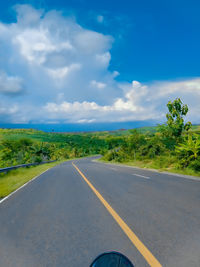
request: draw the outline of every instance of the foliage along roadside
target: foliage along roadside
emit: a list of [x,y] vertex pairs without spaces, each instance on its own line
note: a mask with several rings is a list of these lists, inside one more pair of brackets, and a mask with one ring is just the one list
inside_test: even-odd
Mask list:
[[136,130],[133,130],[131,135],[125,137],[122,145],[107,152],[102,159],[102,160],[115,162],[126,163],[133,165],[171,171],[187,174],[200,176],[200,133],[198,132],[191,131],[191,122],[184,123],[184,117],[188,111],[187,105],[183,105],[180,99],[176,99],[172,102],[168,102],[167,106],[169,111],[166,115],[167,120],[166,124],[160,125],[156,133],[141,133]]
[[24,130],[22,129],[18,130],[0,129],[1,142],[0,143],[0,168],[12,166],[29,163],[39,162],[53,160],[63,160],[99,154],[103,151],[102,150],[108,149],[108,146],[105,140],[97,136],[83,135],[60,134],[48,133],[32,130]]

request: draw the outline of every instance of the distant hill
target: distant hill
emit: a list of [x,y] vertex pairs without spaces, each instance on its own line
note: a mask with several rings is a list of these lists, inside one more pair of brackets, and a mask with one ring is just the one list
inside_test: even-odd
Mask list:
[[[138,132],[143,133],[154,133],[158,131],[158,126],[147,126],[145,127],[134,128],[132,129],[121,129],[113,131],[107,131],[110,133],[108,134],[120,136],[131,134],[131,131],[134,129],[136,129]],[[192,127],[190,131],[197,132],[195,131],[200,132],[200,125],[192,125]]]
[[[128,129],[123,129],[108,131],[101,131],[69,132],[47,132],[39,130],[31,129],[10,129],[0,128],[0,140],[6,139],[13,140],[17,140],[23,138],[28,138],[39,141],[46,142],[56,142],[61,143],[66,141],[66,138],[70,140],[72,139],[70,138],[78,138],[78,136],[95,136],[104,137],[109,135],[118,136],[123,136],[130,135],[133,129],[136,129],[138,132],[143,133],[154,133],[158,131],[158,126],[145,126],[147,127],[143,127]],[[191,130],[189,131],[200,133],[200,125],[193,125]]]

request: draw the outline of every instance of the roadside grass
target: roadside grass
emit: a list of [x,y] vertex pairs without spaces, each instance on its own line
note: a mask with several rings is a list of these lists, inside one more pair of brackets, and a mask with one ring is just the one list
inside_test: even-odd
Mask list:
[[152,160],[146,159],[142,161],[136,160],[128,161],[124,162],[108,161],[101,158],[100,159],[97,159],[102,162],[114,164],[125,165],[129,166],[142,168],[147,169],[155,170],[161,172],[166,172],[193,176],[200,177],[200,172],[196,172],[193,170],[189,168],[181,169],[177,168],[176,165],[171,162],[166,161],[165,164],[163,161],[165,160],[161,158],[162,159]]
[[36,166],[29,167],[16,169],[17,170],[10,171],[7,173],[0,173],[0,199],[8,195],[27,182],[40,174],[48,169],[53,167],[67,160],[63,160],[61,161],[60,161],[44,164]]

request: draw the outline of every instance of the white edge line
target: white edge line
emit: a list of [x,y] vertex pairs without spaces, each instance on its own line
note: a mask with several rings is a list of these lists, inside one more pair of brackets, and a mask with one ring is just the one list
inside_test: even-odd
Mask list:
[[49,170],[51,168],[48,168],[48,169],[38,175],[34,177],[30,180],[14,191],[7,196],[5,197],[1,200],[0,199],[0,204],[10,197],[18,191],[30,183],[43,174]]
[[141,177],[146,179],[150,179],[150,177],[145,176],[133,173],[132,175],[135,176]]
[[136,166],[132,166],[121,164],[113,163],[101,162],[96,160],[92,160],[93,162],[103,164],[109,165],[122,167],[136,169],[142,170],[149,171],[161,174],[165,174],[170,176],[174,176],[180,178],[189,179],[187,180],[192,180],[200,182],[200,177],[196,176],[187,175],[175,173],[164,171],[159,171],[155,169],[145,168],[141,168]]

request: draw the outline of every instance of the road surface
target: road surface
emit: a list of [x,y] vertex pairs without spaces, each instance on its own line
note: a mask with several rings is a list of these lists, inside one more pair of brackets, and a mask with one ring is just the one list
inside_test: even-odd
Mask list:
[[[11,267],[49,267],[54,266],[87,267],[97,255],[103,252],[113,250],[123,252],[136,266],[156,266],[156,260],[161,266],[178,267],[200,267],[200,179],[191,179],[140,169],[94,162],[92,157],[79,160],[75,160],[73,166],[71,160],[49,170],[11,196],[0,204],[0,266]],[[130,227],[128,234],[124,232],[123,223]],[[109,206],[108,210],[102,201],[106,201]],[[117,219],[113,217],[112,210],[117,214]],[[93,191],[97,190],[102,200]],[[156,259],[152,265],[150,257]],[[149,254],[145,254],[145,248],[147,249]],[[119,223],[120,218],[123,222]]]

